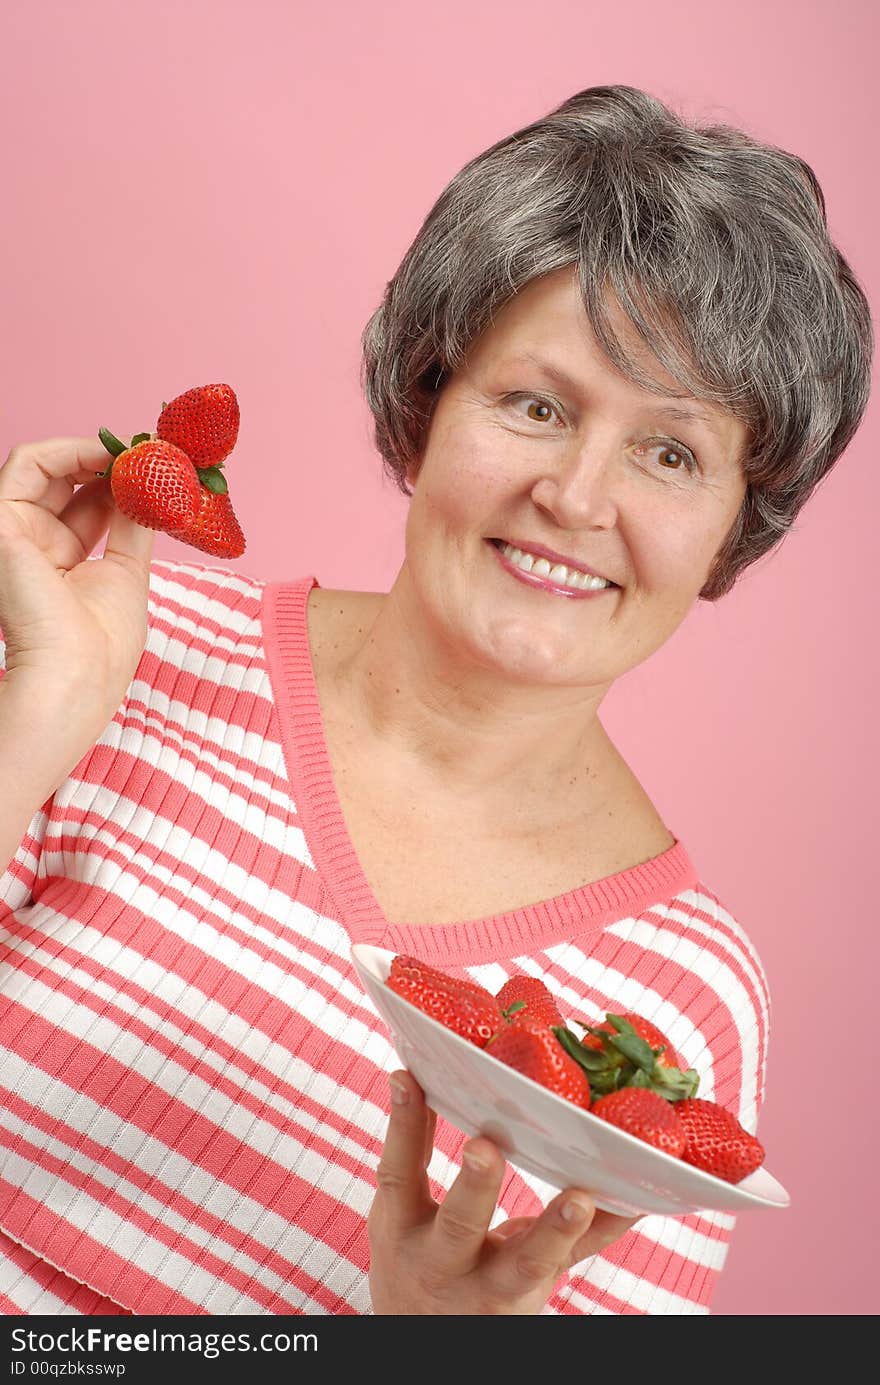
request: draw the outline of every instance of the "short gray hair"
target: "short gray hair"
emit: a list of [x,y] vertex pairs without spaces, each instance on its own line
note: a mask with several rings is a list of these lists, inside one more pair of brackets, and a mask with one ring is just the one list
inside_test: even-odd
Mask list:
[[619,85],[583,89],[546,116],[498,142],[463,166],[437,199],[363,332],[361,382],[375,421],[375,440],[387,473],[404,494],[412,495],[404,472],[422,457],[441,381],[463,365],[469,347],[506,303],[534,278],[576,264],[585,310],[605,353],[627,379],[657,394],[669,392],[627,359],[610,325],[604,296],[609,287],[639,335],[685,393],[714,403],[745,423],[749,442],[742,463],[747,493],[700,595],[713,602],[730,590],[741,572],[781,540],[813,490],[846,448],[867,409],[874,341],[868,301],[852,270],[829,236],[823,192],[813,171],[801,158],[724,124],[692,126],[657,99],[634,87]]

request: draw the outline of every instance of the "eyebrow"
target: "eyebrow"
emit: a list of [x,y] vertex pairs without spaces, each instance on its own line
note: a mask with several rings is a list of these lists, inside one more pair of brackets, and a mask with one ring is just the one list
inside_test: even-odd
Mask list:
[[[719,428],[714,419],[699,409],[682,408],[676,405],[662,403],[658,400],[656,404],[646,404],[645,408],[660,416],[687,422],[703,423],[716,437],[720,437]],[[571,393],[580,393],[581,385],[563,369],[528,352],[523,352],[510,359],[511,364],[524,362],[537,368],[547,377]]]

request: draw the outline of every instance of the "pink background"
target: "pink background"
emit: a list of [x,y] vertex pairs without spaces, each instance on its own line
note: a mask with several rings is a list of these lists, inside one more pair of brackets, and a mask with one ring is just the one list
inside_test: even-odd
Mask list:
[[[708,3],[600,5],[560,0],[449,0],[432,7],[401,0],[315,5],[213,0],[53,3],[5,0],[0,27],[0,106],[4,143],[0,461],[14,443],[53,436],[151,430],[162,400],[195,384],[225,379],[237,389],[243,415],[239,442],[226,474],[249,549],[231,567],[270,580],[315,572],[324,587],[388,590],[401,560],[406,501],[383,479],[358,381],[359,334],[433,201],[464,161],[586,86],[621,82],[645,88],[690,117],[728,122],[806,158],[825,189],[832,235],[876,303],[877,8],[871,0]],[[880,1228],[872,1179],[876,1142],[874,1082],[877,945],[876,825],[877,546],[879,410],[873,402],[860,432],[778,552],[761,561],[720,605],[698,604],[672,641],[615,687],[602,708],[605,725],[712,887],[752,936],[769,975],[773,1002],[768,1094],[760,1130],[770,1170],[791,1190],[789,1211],[742,1213],[712,1310],[718,1314],[868,1314],[877,1312],[875,1249]],[[155,556],[217,562],[161,535]]]

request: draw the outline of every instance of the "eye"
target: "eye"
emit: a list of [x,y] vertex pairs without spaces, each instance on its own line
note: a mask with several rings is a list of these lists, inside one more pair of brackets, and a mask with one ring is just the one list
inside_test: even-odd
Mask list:
[[544,424],[549,422],[554,414],[559,418],[559,406],[553,402],[542,396],[535,396],[523,394],[518,394],[510,397],[508,401],[510,405],[525,403],[530,406],[535,406],[536,413],[529,412],[526,416],[529,421]]
[[[653,450],[657,450],[660,461],[660,469],[672,472],[685,471],[689,473],[695,473],[699,467],[696,457],[689,449],[675,440],[662,439],[650,439],[646,446]],[[667,460],[670,456],[675,459],[672,463]]]

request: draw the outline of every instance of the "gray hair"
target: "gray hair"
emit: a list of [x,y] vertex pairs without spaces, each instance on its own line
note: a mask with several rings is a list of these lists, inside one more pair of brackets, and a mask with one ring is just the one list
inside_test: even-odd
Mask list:
[[498,142],[463,166],[437,199],[363,332],[361,382],[375,422],[375,439],[386,472],[405,495],[412,495],[404,474],[423,454],[442,379],[463,366],[469,347],[510,299],[535,278],[576,263],[585,311],[606,355],[627,379],[657,394],[669,391],[627,358],[610,324],[604,295],[609,287],[638,334],[687,395],[713,402],[746,424],[748,441],[741,463],[747,485],[743,504],[699,595],[714,602],[731,589],[741,571],[781,541],[809,496],[851,441],[867,406],[874,341],[868,301],[849,265],[829,237],[823,193],[814,172],[801,158],[726,125],[691,126],[651,94],[618,84],[583,89],[546,116]]

